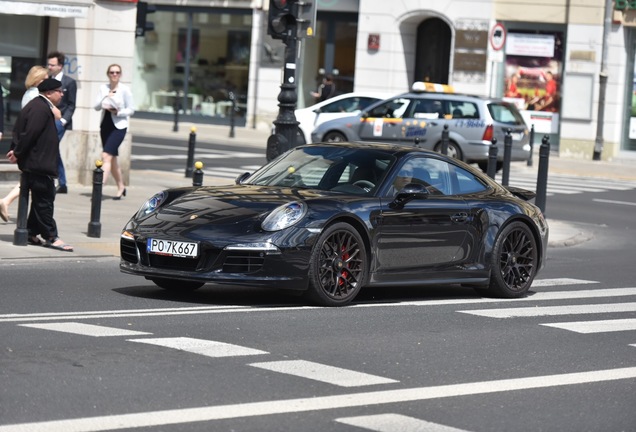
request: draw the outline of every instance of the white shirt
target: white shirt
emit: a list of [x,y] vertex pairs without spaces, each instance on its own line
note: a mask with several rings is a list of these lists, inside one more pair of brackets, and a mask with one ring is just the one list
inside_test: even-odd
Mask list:
[[[117,113],[113,114],[111,113],[114,125],[118,129],[123,129],[128,127],[128,121],[130,116],[134,114],[132,94],[130,90],[127,86],[120,83],[117,87],[116,93],[111,99],[117,106]],[[104,115],[104,111],[102,107],[102,103],[108,96],[110,92],[110,83],[101,85],[93,108],[98,111],[102,109],[102,115],[100,122]]]

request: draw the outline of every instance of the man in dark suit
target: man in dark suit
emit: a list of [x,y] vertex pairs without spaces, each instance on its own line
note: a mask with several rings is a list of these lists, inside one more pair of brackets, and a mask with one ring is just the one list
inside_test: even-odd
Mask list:
[[[51,78],[55,78],[62,83],[63,95],[60,103],[58,107],[62,114],[62,118],[56,121],[56,125],[59,139],[61,142],[66,130],[72,130],[72,117],[76,107],[77,82],[69,76],[63,73],[63,69],[65,60],[65,55],[60,52],[56,51],[48,54],[47,59],[47,67]],[[62,193],[66,194],[68,190],[67,188],[65,171],[61,155],[58,155],[58,171],[59,173],[57,193]]]
[[19,114],[14,127],[11,148],[7,155],[10,162],[17,163],[23,177],[21,185],[31,193],[31,206],[27,221],[28,242],[64,251],[73,252],[73,247],[65,244],[58,236],[57,226],[53,217],[54,211],[54,201],[56,196],[54,179],[58,174],[56,158],[59,153],[59,142],[52,108],[59,104],[62,94],[62,83],[52,78],[47,78],[38,85],[39,95],[28,103]]

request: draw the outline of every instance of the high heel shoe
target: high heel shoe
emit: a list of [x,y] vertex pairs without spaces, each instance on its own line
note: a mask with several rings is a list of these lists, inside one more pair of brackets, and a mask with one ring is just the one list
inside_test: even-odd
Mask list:
[[111,199],[115,200],[121,200],[123,196],[124,198],[126,195],[126,188],[124,188],[123,192],[119,195],[116,196]]

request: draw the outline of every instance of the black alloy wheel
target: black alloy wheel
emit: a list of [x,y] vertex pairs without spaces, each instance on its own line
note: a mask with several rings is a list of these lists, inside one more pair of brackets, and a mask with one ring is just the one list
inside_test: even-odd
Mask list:
[[536,241],[529,227],[522,222],[518,221],[506,226],[500,233],[495,244],[491,260],[491,278],[489,288],[489,292],[495,295],[506,298],[515,298],[522,297],[529,289],[537,272],[538,260],[538,251]]
[[178,280],[174,279],[160,278],[152,278],[151,280],[159,287],[172,292],[190,292],[195,290],[203,286],[205,284],[202,282],[198,282]]
[[361,236],[352,226],[346,223],[337,223],[325,229],[316,243],[312,252],[309,273],[309,289],[307,293],[310,300],[318,304],[326,306],[342,306],[351,302],[356,296],[365,282],[368,267],[365,245]]

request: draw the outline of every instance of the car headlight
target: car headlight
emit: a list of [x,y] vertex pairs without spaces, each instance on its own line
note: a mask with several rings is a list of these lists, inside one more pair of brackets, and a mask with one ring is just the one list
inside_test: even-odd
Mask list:
[[276,231],[284,229],[296,223],[304,217],[307,212],[307,207],[305,203],[301,202],[291,202],[280,206],[273,210],[265,219],[262,223],[262,228],[267,231]]
[[163,191],[156,194],[144,203],[137,213],[136,217],[138,218],[147,216],[159,208],[165,200],[167,194]]

